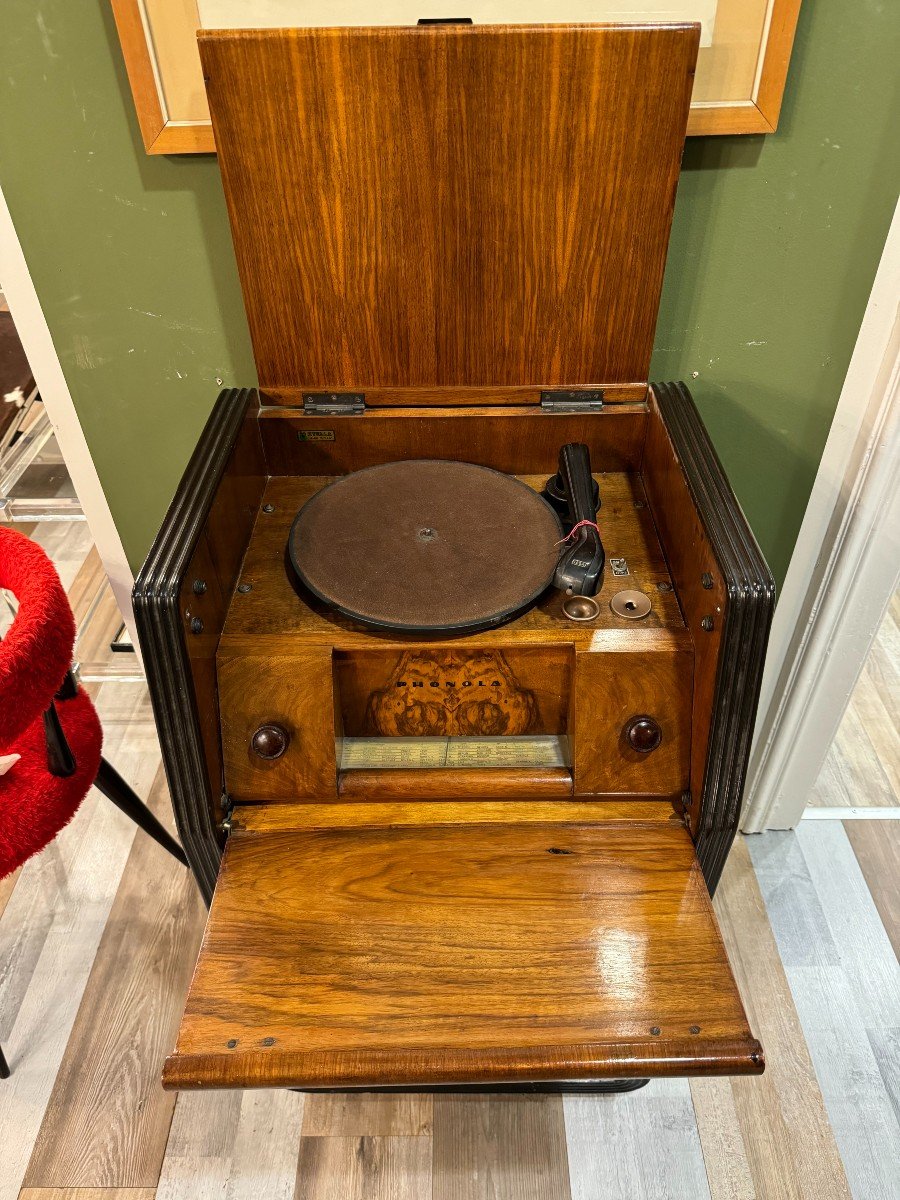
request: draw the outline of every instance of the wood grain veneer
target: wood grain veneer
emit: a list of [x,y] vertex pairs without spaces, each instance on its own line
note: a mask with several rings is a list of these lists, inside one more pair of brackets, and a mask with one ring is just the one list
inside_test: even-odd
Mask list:
[[338,792],[342,800],[371,800],[417,799],[457,800],[468,795],[474,800],[489,800],[502,799],[527,804],[532,801],[571,797],[573,790],[572,772],[567,768],[458,768],[416,770],[400,769],[361,769],[340,772]]
[[761,1051],[749,1031],[689,836],[680,825],[631,822],[600,826],[567,824],[325,830],[263,835],[238,833],[230,837],[176,1049],[166,1064],[164,1082],[168,1087],[241,1086],[353,1086],[682,1074],[750,1073],[762,1071]]
[[649,26],[442,26],[398,28],[199,31],[199,45],[261,388],[339,389],[620,385],[646,381],[699,39],[699,25]]
[[[434,407],[438,408],[533,407],[540,405],[543,391],[556,386],[534,384],[527,386],[464,386],[370,387],[365,390],[365,401],[367,408],[382,409],[401,408],[410,409]],[[618,407],[636,408],[646,402],[648,395],[648,384],[643,382],[608,385],[603,388],[603,402],[615,412]],[[291,387],[270,387],[261,396],[263,404],[302,409],[307,388]],[[595,390],[589,385],[572,386],[572,391],[576,393]]]
[[[680,652],[653,655],[640,650],[610,654],[583,652],[577,655],[574,676],[574,718],[571,722],[574,748],[574,790],[577,795],[596,793],[636,795],[649,792],[677,797],[688,784],[690,768],[693,651],[687,648]],[[624,737],[624,728],[631,717],[645,714],[657,721],[663,734],[660,746],[649,755],[633,751]]]
[[233,816],[234,829],[250,833],[292,832],[301,829],[370,826],[382,828],[442,824],[508,824],[568,822],[591,824],[630,821],[682,821],[670,802],[656,798],[639,798],[623,800],[556,801],[522,797],[527,803],[511,804],[507,801],[486,801],[478,798],[448,802],[397,801],[346,803],[337,806],[312,802],[300,804],[252,804],[236,806]]
[[[588,444],[594,472],[637,471],[640,466],[648,418],[646,405],[626,405],[593,414],[553,414],[533,407],[376,409],[352,416],[303,415],[299,410],[268,407],[261,411],[260,428],[270,473],[274,476],[334,476],[388,461],[436,456],[468,462],[519,475],[556,473],[560,448],[569,441]],[[301,440],[313,433],[316,440]]]

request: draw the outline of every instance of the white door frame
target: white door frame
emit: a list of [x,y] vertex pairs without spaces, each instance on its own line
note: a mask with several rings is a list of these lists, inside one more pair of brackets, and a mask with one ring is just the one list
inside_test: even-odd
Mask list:
[[900,575],[900,239],[900,208],[898,204],[774,619],[749,772],[746,805],[741,827],[745,832],[794,827],[799,821]]
[[118,606],[135,646],[137,642],[131,599],[133,576],[74,406],[71,395],[4,196],[0,188],[0,282],[61,452]]

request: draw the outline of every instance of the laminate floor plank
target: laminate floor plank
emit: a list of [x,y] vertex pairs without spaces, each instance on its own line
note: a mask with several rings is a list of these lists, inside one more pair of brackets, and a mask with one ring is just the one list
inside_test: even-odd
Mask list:
[[470,1095],[434,1094],[432,1200],[569,1200],[570,1190],[563,1101],[561,1096]]
[[19,1200],[154,1200],[155,1189],[149,1188],[25,1188],[19,1193]]
[[295,1200],[424,1200],[431,1195],[431,1143],[428,1137],[303,1137],[297,1165]]
[[[161,1063],[174,1042],[206,914],[192,875],[146,835],[135,839],[93,966],[25,1178],[28,1187],[135,1188],[157,1185],[176,1097],[160,1087]],[[161,767],[151,791],[150,808],[171,828],[171,808]]]
[[296,1171],[306,1097],[296,1092],[273,1090],[254,1090],[243,1094],[232,1156],[232,1170],[229,1177],[224,1200],[293,1200]]
[[165,1155],[156,1192],[156,1200],[220,1200],[225,1195],[232,1164],[232,1148],[235,1141],[241,1106],[241,1094],[233,1091],[210,1092],[182,1092],[178,1094]]
[[[769,834],[737,838],[715,897],[715,906],[726,947],[751,1025],[766,1051],[767,1071],[760,1077],[730,1079],[736,1114],[757,1200],[848,1200],[851,1195],[806,1041],[747,848]],[[703,1105],[696,1110],[702,1146],[709,1146],[715,1132],[709,1130]],[[740,1164],[732,1164],[740,1179]]]
[[900,710],[894,712],[889,706],[890,702],[885,689],[876,682],[874,670],[869,661],[864,665],[852,697],[852,705],[867,738],[891,787],[895,805],[900,803]]
[[17,880],[21,872],[21,867],[0,880],[0,917],[2,917],[3,912],[15,886]]
[[[11,890],[0,921],[0,1043],[8,1042],[58,910],[65,887],[65,871],[61,856],[52,846],[26,864],[15,890]],[[96,797],[89,797],[82,806],[77,833],[73,830],[68,840],[80,843],[82,833],[89,825],[96,802]]]
[[843,821],[843,826],[864,877],[868,889],[896,955],[900,958],[900,821]]
[[277,1090],[244,1091],[179,1092],[155,1198],[162,1200],[292,1200],[296,1183],[298,1151],[301,1137],[304,1097],[300,1093]]
[[711,1200],[756,1200],[756,1192],[730,1078],[691,1078],[690,1090]]
[[[773,832],[769,837],[776,841],[795,840],[800,846],[831,934],[841,968],[867,1029],[888,1028],[896,1024],[900,1009],[900,967],[851,845],[841,822],[822,821],[802,824],[794,833]],[[773,922],[773,928],[780,943],[780,927]],[[758,872],[762,883],[767,874]]]
[[319,1093],[307,1094],[304,1110],[303,1136],[422,1136],[431,1134],[433,1115],[432,1096],[427,1093]]
[[900,591],[895,596],[885,615],[875,639],[867,662],[887,708],[896,720],[900,720],[900,618],[897,614],[897,607],[900,602]]
[[[5,931],[16,928],[21,915],[31,922],[39,917],[40,950],[27,977],[27,988],[16,998],[14,1023],[2,1040],[13,1075],[0,1086],[0,1129],[14,1129],[17,1136],[0,1139],[0,1200],[16,1200],[27,1164],[68,1038],[134,834],[134,826],[104,801],[84,807],[70,826],[39,857],[43,862],[27,865],[0,922],[0,962],[5,962]],[[44,909],[32,903],[31,875],[40,891]],[[22,967],[21,960],[13,963],[14,972]],[[4,997],[0,997],[0,1009],[6,1010]]]
[[810,802],[815,807],[892,807],[897,805],[898,799],[876,751],[865,730],[855,703],[852,697],[811,793]]
[[659,1200],[709,1200],[710,1194],[688,1079],[654,1080],[638,1092],[604,1096],[566,1096],[564,1106],[572,1200],[643,1200],[647,1196]]
[[900,631],[897,614],[900,609],[900,592],[896,592],[885,614],[851,696],[845,713],[808,801],[814,807],[892,807],[900,804]]
[[[900,1015],[900,968],[841,822],[803,823],[796,833],[769,833],[751,841],[751,852],[765,902],[792,877],[788,863],[800,847],[836,952],[836,960],[810,959],[789,946],[795,928],[783,919],[784,902],[775,902],[770,910],[772,925],[815,1068],[830,1121],[854,1197],[860,1200],[891,1200],[900,1194],[900,1126],[871,1039],[889,1037]],[[809,903],[798,894],[797,903]]]
[[[74,819],[48,847],[25,865],[0,920],[0,1010],[4,1019],[0,1038],[13,1075],[0,1086],[0,1129],[14,1129],[17,1136],[0,1139],[0,1200],[16,1200],[115,895],[137,828],[93,789]],[[140,793],[145,795],[159,764],[158,743],[148,756],[139,733],[143,714],[150,715],[145,689],[132,687],[127,700],[101,687],[96,698],[102,718],[108,707],[131,718],[106,727],[108,755]],[[131,742],[132,728],[137,733],[135,746]]]
[[900,1125],[900,1027],[883,1031],[869,1032],[869,1042],[882,1079],[883,1085],[893,1107],[896,1119]]

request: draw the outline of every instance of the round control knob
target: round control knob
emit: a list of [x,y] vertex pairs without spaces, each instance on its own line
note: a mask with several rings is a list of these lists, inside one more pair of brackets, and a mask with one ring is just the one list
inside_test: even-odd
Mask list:
[[659,724],[653,717],[646,715],[640,715],[630,719],[624,727],[624,736],[630,747],[635,751],[642,754],[650,753],[658,748],[662,740],[662,731]]
[[274,760],[280,758],[285,752],[289,743],[289,735],[284,728],[276,724],[264,724],[256,730],[251,739],[251,748],[258,757],[268,760]]

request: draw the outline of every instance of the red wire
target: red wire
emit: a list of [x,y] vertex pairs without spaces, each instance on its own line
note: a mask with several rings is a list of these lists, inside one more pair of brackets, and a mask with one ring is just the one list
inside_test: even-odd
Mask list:
[[587,526],[595,529],[599,536],[600,532],[599,527],[595,521],[586,519],[577,522],[566,536],[558,541],[556,545],[562,544],[570,540],[580,528]]

